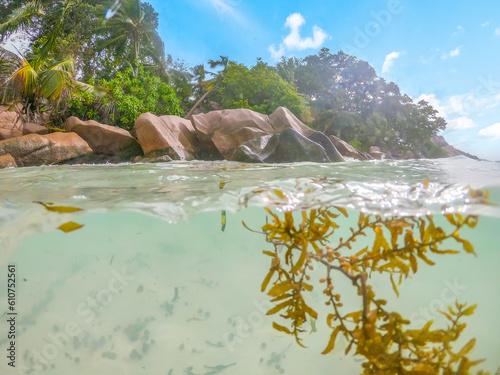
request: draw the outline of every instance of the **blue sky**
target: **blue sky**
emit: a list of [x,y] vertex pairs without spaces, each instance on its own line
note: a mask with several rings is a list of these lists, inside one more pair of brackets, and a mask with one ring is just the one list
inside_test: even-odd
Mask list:
[[223,56],[251,66],[258,56],[272,64],[279,55],[304,57],[326,47],[334,53],[341,49],[369,62],[381,77],[397,83],[404,92],[414,98],[425,98],[438,109],[449,123],[449,127],[443,134],[450,143],[463,150],[487,159],[500,160],[500,2],[496,0],[461,1],[359,0],[350,2],[341,0],[325,1],[312,0],[298,2],[279,0],[179,0],[173,1],[149,0],[160,15],[160,31],[168,53],[193,65]]

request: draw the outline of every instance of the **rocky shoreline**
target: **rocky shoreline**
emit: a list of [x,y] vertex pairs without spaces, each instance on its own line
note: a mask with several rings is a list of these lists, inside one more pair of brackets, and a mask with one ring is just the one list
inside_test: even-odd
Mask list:
[[[0,111],[0,168],[63,164],[94,164],[128,162],[153,162],[177,160],[225,160],[249,163],[340,162],[346,157],[359,160],[380,159],[393,159],[392,155],[372,145],[368,153],[361,152],[339,138],[316,131],[303,123],[287,108],[279,107],[269,116],[246,109],[229,109],[194,115],[189,119],[168,115],[158,117],[150,113],[143,114],[136,119],[134,128],[130,131],[92,121],[83,121],[73,116],[66,120],[63,131],[51,133],[44,126],[36,124],[16,124],[17,116],[15,112]],[[433,142],[445,151],[447,156],[463,155],[475,158],[448,145],[443,137],[435,136]],[[415,158],[410,152],[405,158]]]

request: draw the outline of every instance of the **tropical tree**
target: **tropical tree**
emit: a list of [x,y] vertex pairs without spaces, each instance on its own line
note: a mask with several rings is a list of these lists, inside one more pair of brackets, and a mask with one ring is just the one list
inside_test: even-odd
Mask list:
[[[23,1],[14,1],[18,6],[14,8],[9,6],[9,13],[0,18],[0,41],[15,33],[23,38],[31,46],[27,54],[32,54],[41,59],[51,58],[58,59],[63,59],[68,56],[72,56],[75,60],[76,70],[82,76],[92,76],[93,70],[103,70],[98,67],[92,69],[99,57],[95,47],[98,40],[102,38],[96,31],[102,21],[100,18],[104,18],[103,7],[98,0],[61,0],[55,1],[41,0]],[[102,13],[102,17],[98,16]]]
[[0,10],[0,42],[14,33],[21,36],[30,44],[32,52],[42,58],[50,57],[60,59],[71,55],[75,60],[77,74],[85,78],[111,78],[118,69],[132,65],[137,55],[142,63],[153,63],[151,52],[158,36],[156,30],[158,26],[158,15],[150,4],[142,3],[138,0],[59,0],[55,1],[47,0],[0,0],[0,9],[3,1],[9,2],[8,6]]
[[[216,87],[220,85],[224,79],[228,71],[229,67],[229,62],[228,57],[220,56],[220,60],[209,60],[208,65],[213,69],[219,67],[223,69],[216,73],[207,71],[205,70],[204,65],[201,64],[194,67],[193,72],[198,82],[196,87],[198,92],[204,92],[201,96],[186,115],[185,118],[190,118],[194,112],[213,91]],[[212,78],[206,80],[207,76],[211,74]]]
[[0,25],[1,40],[15,31],[26,31],[28,28],[36,26],[35,24],[38,18],[50,18],[51,28],[50,33],[43,35],[43,41],[36,58],[44,59],[53,51],[64,27],[67,22],[67,17],[71,9],[79,4],[81,0],[67,0],[57,1],[52,4],[46,4],[41,0],[32,0],[24,6],[14,9],[11,14],[7,17],[6,21]]
[[20,54],[16,54],[0,46],[0,85],[5,95],[11,98],[15,104],[20,104],[20,109],[17,105],[12,106],[26,122],[44,122],[43,113],[48,111],[56,113],[64,99],[70,98],[75,91],[89,91],[93,87],[74,80],[74,60],[70,58],[61,61],[45,60],[38,57],[29,60]]
[[130,66],[139,61],[141,51],[151,51],[151,46],[160,39],[156,31],[157,24],[148,19],[144,10],[144,6],[150,5],[143,5],[140,0],[123,0],[116,13],[107,14],[109,18],[105,23],[101,31],[109,33],[107,38],[102,41],[100,45],[103,48],[111,49],[118,60],[122,60]]
[[291,110],[297,116],[301,118],[306,108],[303,98],[298,95],[294,86],[282,78],[277,74],[276,70],[260,60],[258,60],[256,65],[249,69],[245,66],[241,64],[231,63],[225,77],[222,82],[219,91],[219,100],[224,108],[248,108],[261,113],[270,114],[279,106],[284,106]]
[[10,0],[8,1],[2,0],[0,10],[0,41],[3,41],[13,33],[17,31],[26,31],[27,28],[33,25],[33,21],[35,17],[44,16],[44,5],[41,0],[24,1],[20,0]]
[[328,134],[336,135],[349,142],[353,141],[361,144],[363,149],[368,149],[372,145],[378,146],[387,151],[402,154],[410,149],[417,153],[429,148],[429,143],[432,136],[445,128],[446,123],[427,102],[414,103],[410,97],[401,93],[399,88],[394,82],[387,82],[376,74],[375,70],[365,61],[360,60],[341,51],[332,55],[328,49],[324,48],[315,55],[308,56],[303,59],[282,59],[277,65],[276,71],[282,77],[295,85],[299,93],[308,99],[312,115],[311,126]]

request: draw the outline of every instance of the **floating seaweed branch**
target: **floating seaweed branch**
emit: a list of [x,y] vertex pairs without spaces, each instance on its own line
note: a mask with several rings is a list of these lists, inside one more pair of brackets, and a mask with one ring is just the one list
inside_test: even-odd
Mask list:
[[[475,339],[469,340],[459,351],[451,347],[460,337],[466,326],[462,321],[464,317],[472,315],[476,306],[457,302],[442,313],[449,323],[446,329],[431,329],[433,322],[429,321],[419,329],[408,329],[410,322],[399,314],[386,308],[387,301],[376,297],[375,291],[369,282],[372,273],[387,274],[395,294],[399,295],[398,287],[404,279],[418,271],[421,262],[431,266],[436,263],[431,259],[433,255],[455,254],[459,251],[445,247],[452,241],[458,243],[466,253],[475,254],[472,244],[459,235],[463,228],[475,228],[479,219],[475,216],[463,216],[459,214],[448,214],[444,215],[451,229],[447,231],[435,222],[433,216],[384,218],[378,215],[359,214],[357,225],[351,228],[348,238],[333,238],[340,226],[336,223],[340,215],[348,217],[347,211],[339,206],[302,211],[302,222],[296,223],[292,212],[284,212],[283,219],[270,210],[266,209],[272,220],[261,227],[267,242],[273,245],[274,251],[263,250],[263,254],[271,258],[270,268],[261,285],[261,290],[267,292],[275,306],[268,311],[267,315],[278,315],[281,319],[272,323],[276,330],[293,336],[298,344],[303,346],[302,336],[305,331],[304,323],[318,320],[318,313],[306,303],[306,294],[314,289],[310,279],[316,266],[323,274],[319,281],[324,287],[325,304],[333,309],[326,317],[326,322],[331,331],[330,338],[322,354],[328,354],[334,349],[339,336],[343,336],[348,343],[345,354],[354,349],[354,354],[364,357],[362,374],[444,374],[469,374],[470,369],[483,361],[469,359],[468,355],[475,345]],[[347,278],[354,286],[362,302],[362,310],[346,311],[333,280],[338,275]],[[364,237],[373,239],[373,244],[365,247],[357,246],[356,242]]]

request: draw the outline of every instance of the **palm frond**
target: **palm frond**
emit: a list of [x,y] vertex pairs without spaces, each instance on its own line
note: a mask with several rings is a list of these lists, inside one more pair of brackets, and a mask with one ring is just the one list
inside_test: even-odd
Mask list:
[[51,70],[60,70],[73,74],[75,69],[75,61],[72,59],[67,59],[65,60],[60,62],[54,65],[49,69]]
[[13,71],[17,70],[20,65],[20,57],[15,53],[4,48],[0,46],[0,83],[7,81]]
[[73,86],[73,81],[71,75],[67,71],[61,70],[47,70],[41,74],[40,79],[40,92],[42,96],[50,100],[57,100],[61,98],[65,93],[69,93]]
[[42,5],[40,0],[35,0],[30,2],[24,7],[15,9],[8,18],[7,21],[0,25],[0,41],[3,40],[13,32],[21,28],[26,27],[29,23],[35,16],[44,14]]
[[26,93],[28,94],[34,92],[36,89],[38,74],[31,64],[23,57],[20,62],[20,68],[15,71],[6,82],[8,86],[13,87],[15,91],[19,92],[22,95]]
[[107,89],[82,82],[78,81],[74,81],[74,86],[77,92],[82,93],[88,92],[92,93],[97,96],[102,96],[106,94]]
[[66,21],[66,16],[70,8],[78,3],[74,0],[65,0],[64,7],[60,9],[56,19],[53,32],[50,33],[46,41],[42,46],[37,56],[37,59],[43,60],[47,58],[56,48],[58,39],[65,25]]
[[50,100],[58,100],[65,94],[69,94],[75,87],[76,82],[73,78],[75,63],[73,59],[67,59],[53,65],[48,69],[40,73],[40,81],[39,83],[41,95]]

